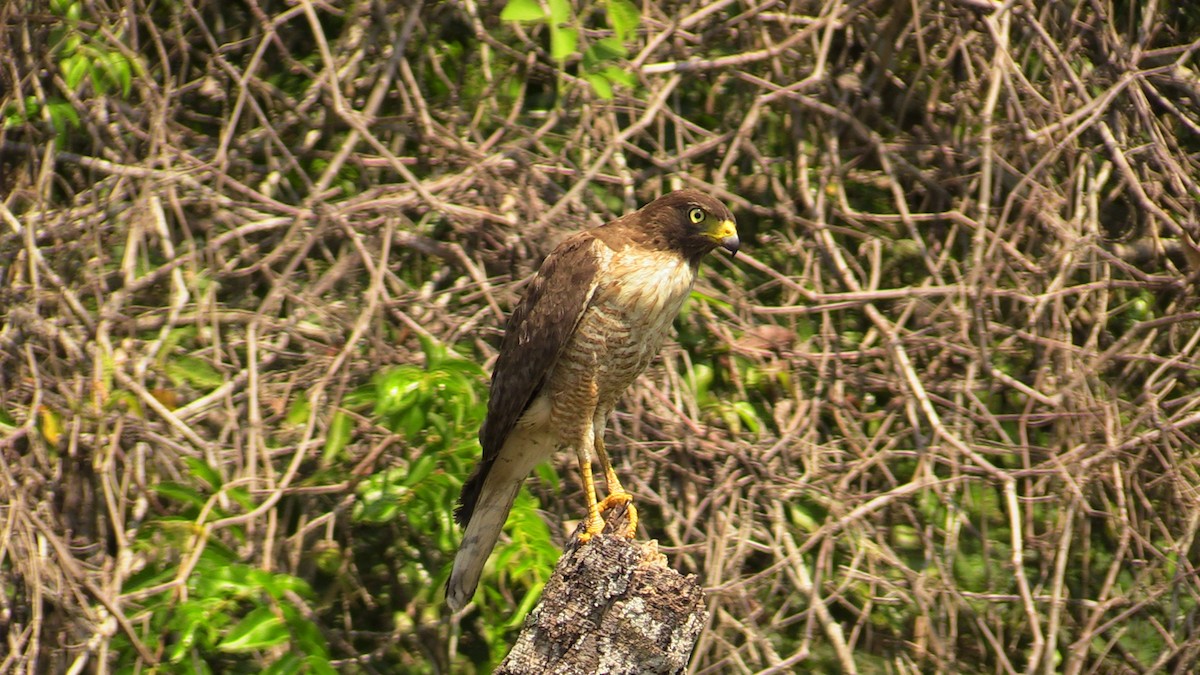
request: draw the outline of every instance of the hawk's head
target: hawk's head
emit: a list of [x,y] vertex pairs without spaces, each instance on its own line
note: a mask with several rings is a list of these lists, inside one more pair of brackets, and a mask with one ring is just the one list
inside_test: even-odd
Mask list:
[[698,262],[700,257],[720,246],[736,254],[740,244],[733,215],[723,203],[699,191],[687,189],[669,193],[648,204],[638,211],[621,219],[629,229],[630,237],[639,244],[657,250],[675,250],[693,263]]

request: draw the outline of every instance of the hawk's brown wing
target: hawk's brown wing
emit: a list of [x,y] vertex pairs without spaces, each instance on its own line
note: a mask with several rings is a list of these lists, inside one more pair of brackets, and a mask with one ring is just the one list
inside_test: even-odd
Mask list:
[[487,416],[479,436],[483,450],[481,462],[463,487],[459,508],[455,512],[456,520],[464,526],[469,521],[488,471],[517,422],[537,396],[595,294],[598,282],[599,261],[595,247],[604,245],[588,232],[583,232],[566,239],[545,260],[510,317],[493,374]]

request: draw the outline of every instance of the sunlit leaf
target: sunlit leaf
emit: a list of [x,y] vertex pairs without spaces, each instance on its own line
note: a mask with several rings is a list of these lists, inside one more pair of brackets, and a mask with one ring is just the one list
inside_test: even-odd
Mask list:
[[306,424],[311,411],[311,405],[309,399],[304,396],[297,396],[288,408],[285,418],[286,424],[297,425],[301,425]]
[[64,16],[73,4],[78,4],[78,0],[50,0],[49,5],[51,12],[57,16]]
[[611,100],[614,96],[613,90],[607,78],[602,75],[592,74],[588,74],[584,77],[599,97],[606,100]]
[[72,91],[76,91],[79,85],[87,75],[91,66],[90,60],[83,54],[77,53],[61,61],[60,66],[68,90]]
[[505,7],[501,12],[500,19],[507,21],[538,21],[546,19],[546,15],[537,0],[509,0]]
[[604,68],[602,72],[612,83],[631,88],[637,85],[637,80],[634,74],[630,71],[614,65],[611,65]]
[[628,0],[607,0],[606,4],[609,23],[616,34],[617,40],[624,42],[638,26],[640,19],[640,13],[636,5]]
[[738,401],[733,403],[733,408],[743,423],[754,433],[760,432],[762,427],[761,420],[753,405],[747,401]]
[[576,51],[578,40],[578,30],[553,26],[550,31],[551,53],[552,58],[560,62],[564,61]]
[[569,21],[572,15],[572,9],[570,0],[548,0],[547,4],[549,9],[549,18],[552,26],[559,26]]

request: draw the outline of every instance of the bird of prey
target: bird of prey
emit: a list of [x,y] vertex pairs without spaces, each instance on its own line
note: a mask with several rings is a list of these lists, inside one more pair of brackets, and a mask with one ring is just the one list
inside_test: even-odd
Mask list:
[[[621,395],[654,358],[696,280],[700,258],[719,246],[736,254],[739,242],[733,215],[723,203],[701,192],[689,189],[668,193],[633,213],[567,238],[546,258],[510,317],[493,374],[487,416],[479,434],[483,458],[463,487],[455,518],[466,529],[447,586],[447,604],[458,612],[472,599],[485,563],[503,527],[521,484],[534,467],[557,451],[570,450],[577,455],[587,502],[586,528],[582,541],[603,531],[602,510],[631,500],[612,468],[603,441],[606,422]],[[609,496],[598,504],[592,473],[592,456],[599,458]],[[630,504],[631,523],[636,523],[636,513]],[[632,538],[635,524],[625,534]]]

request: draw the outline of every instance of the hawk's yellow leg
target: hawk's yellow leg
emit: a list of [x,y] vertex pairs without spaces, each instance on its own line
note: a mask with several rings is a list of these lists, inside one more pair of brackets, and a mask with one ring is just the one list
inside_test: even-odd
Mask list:
[[596,491],[592,470],[590,454],[581,449],[577,454],[587,505],[587,522],[585,530],[579,536],[580,543],[586,543],[594,536],[600,534],[604,527],[604,522],[600,515],[601,510],[597,502]]
[[579,540],[585,543],[594,536],[601,533],[605,524],[600,514],[620,504],[628,504],[628,524],[620,534],[625,537],[632,539],[636,532],[637,512],[632,502],[632,495],[622,487],[607,455],[601,435],[597,433],[594,437],[596,450],[605,474],[606,486],[610,494],[601,502],[597,500],[595,483],[589,453],[579,452],[578,457],[583,485],[588,504],[587,524],[584,532],[580,534]]
[[608,457],[604,443],[602,430],[598,430],[594,437],[594,443],[598,457],[605,473],[605,478],[608,495],[598,506],[598,511],[603,512],[621,504],[626,504],[628,511],[628,523],[621,535],[631,540],[635,536],[638,519],[637,510],[632,502],[633,496],[623,488]]

